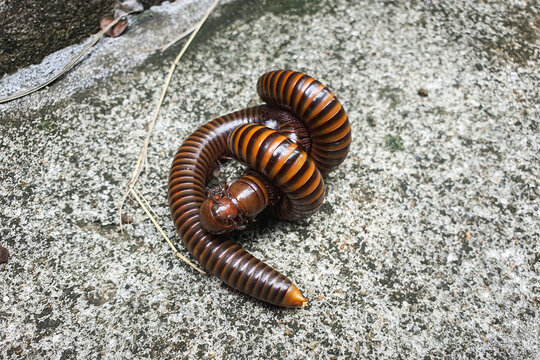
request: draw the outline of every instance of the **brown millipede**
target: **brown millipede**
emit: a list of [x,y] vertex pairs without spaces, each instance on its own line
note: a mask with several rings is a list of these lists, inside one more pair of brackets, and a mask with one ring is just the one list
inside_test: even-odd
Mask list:
[[[267,178],[256,175],[246,175],[237,181],[240,193],[252,202],[253,208],[242,209],[251,218],[270,201],[268,181],[277,183],[277,187],[285,192],[285,200],[277,204],[275,212],[281,217],[298,218],[309,215],[318,208],[324,195],[324,186],[321,175],[337,167],[347,155],[351,139],[348,118],[340,103],[326,87],[313,78],[297,72],[281,70],[267,73],[259,79],[257,88],[262,100],[270,104],[246,109],[214,119],[196,130],[182,145],[174,158],[169,178],[169,203],[175,226],[188,250],[207,270],[229,285],[251,296],[276,305],[290,307],[300,307],[306,300],[299,290],[289,279],[251,255],[232,241],[220,238],[207,231],[201,224],[200,209],[205,199],[205,186],[215,163],[223,154],[231,153],[262,172]],[[297,128],[288,132],[284,119],[290,117],[289,111],[296,115],[304,125],[308,132],[297,136]],[[223,201],[236,202],[237,198]],[[234,183],[227,191],[234,190]]]

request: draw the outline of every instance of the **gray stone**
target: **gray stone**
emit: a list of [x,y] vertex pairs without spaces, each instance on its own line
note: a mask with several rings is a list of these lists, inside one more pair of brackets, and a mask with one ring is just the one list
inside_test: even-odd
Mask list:
[[[265,218],[243,233],[233,235],[246,249],[288,275],[309,299],[309,307],[297,310],[279,309],[244,296],[213,277],[197,273],[176,258],[137,204],[129,201],[125,210],[134,220],[120,232],[117,205],[133,169],[168,68],[183,44],[161,53],[157,49],[200,19],[210,2],[183,1],[154,8],[133,18],[128,33],[116,39],[104,39],[83,61],[53,85],[27,97],[0,106],[0,245],[9,249],[10,259],[0,266],[0,357],[51,358],[258,358],[289,359],[408,358],[419,359],[490,358],[533,359],[538,357],[538,301],[540,243],[538,22],[539,7],[533,3],[497,1],[470,4],[466,1],[410,2],[337,0],[329,2],[275,1],[223,3],[205,25],[176,69],[150,144],[148,169],[137,186],[153,206],[166,233],[175,238],[166,198],[168,170],[177,147],[197,127],[215,116],[258,103],[255,86],[258,76],[277,67],[304,71],[331,87],[348,110],[353,128],[353,144],[348,159],[327,178],[328,195],[320,212],[295,224]],[[0,80],[0,96],[19,90],[60,68],[83,44],[50,55],[41,65],[27,68]]]

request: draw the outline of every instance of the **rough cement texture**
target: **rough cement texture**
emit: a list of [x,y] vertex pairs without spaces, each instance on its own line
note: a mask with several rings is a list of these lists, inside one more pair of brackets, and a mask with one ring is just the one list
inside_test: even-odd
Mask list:
[[[196,127],[215,116],[258,103],[255,87],[258,76],[271,69],[288,68],[310,73],[333,89],[349,112],[355,138],[348,159],[327,178],[328,195],[322,210],[307,220],[291,223],[261,218],[257,225],[233,237],[255,254],[288,275],[310,300],[308,308],[293,310],[275,308],[237,293],[210,275],[200,275],[177,259],[137,205],[130,201],[126,209],[135,220],[120,233],[116,215],[118,201],[132,171],[167,70],[182,44],[164,53],[154,50],[200,19],[210,1],[167,4],[132,18],[130,31],[118,39],[106,39],[71,72],[45,90],[0,107],[0,245],[9,249],[12,258],[0,267],[0,358],[89,358],[344,359],[355,358],[384,359],[537,359],[539,351],[540,192],[539,87],[539,5],[522,1],[441,1],[430,3],[411,1],[308,2],[282,1],[224,3],[210,19],[176,70],[149,148],[149,168],[138,186],[153,206],[167,234],[175,236],[166,201],[167,173],[177,147]],[[42,64],[1,79],[0,92],[5,95],[56,69],[82,45],[51,54]]]

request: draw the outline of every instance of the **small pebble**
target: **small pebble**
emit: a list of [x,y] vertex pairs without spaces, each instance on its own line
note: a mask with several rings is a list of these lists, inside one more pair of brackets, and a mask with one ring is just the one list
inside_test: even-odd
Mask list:
[[133,219],[132,216],[125,214],[123,214],[121,218],[122,223],[124,224],[128,224],[132,223]]
[[8,261],[10,255],[8,250],[5,248],[1,246],[0,247],[0,264],[5,263]]
[[422,88],[418,90],[417,94],[422,97],[427,97],[428,95],[428,91],[426,89]]
[[370,127],[375,127],[376,125],[376,123],[373,116],[372,115],[368,115],[366,118],[367,122]]

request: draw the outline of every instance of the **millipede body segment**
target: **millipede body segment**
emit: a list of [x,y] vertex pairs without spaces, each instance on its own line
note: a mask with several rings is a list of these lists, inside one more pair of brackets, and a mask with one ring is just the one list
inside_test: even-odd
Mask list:
[[321,175],[315,164],[306,152],[300,146],[281,134],[264,126],[253,124],[249,124],[237,127],[229,137],[228,146],[233,156],[265,176],[269,181],[280,189],[284,196],[275,211],[276,215],[283,219],[295,220],[307,217],[316,211],[322,203],[324,196],[324,183]]
[[[267,73],[260,78],[257,86],[260,97],[269,104],[246,109],[214,119],[196,130],[180,147],[174,159],[169,178],[169,202],[175,226],[188,250],[207,270],[229,285],[251,296],[276,305],[288,307],[299,307],[306,301],[296,286],[286,277],[248,253],[233,241],[214,235],[241,228],[245,220],[253,218],[268,205],[273,205],[273,213],[281,218],[293,220],[309,216],[319,208],[324,198],[324,184],[322,176],[338,166],[347,155],[351,140],[349,120],[340,103],[326,87],[313,78],[297,72],[281,70]],[[206,197],[206,184],[217,160],[226,153],[247,164],[253,170],[231,184],[221,193],[211,198]]]

